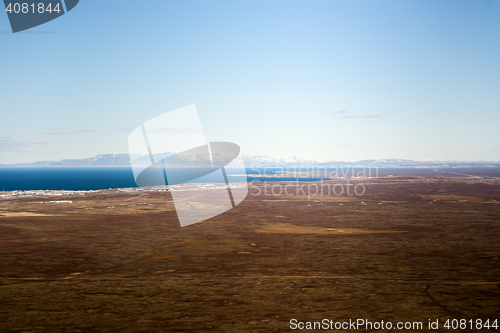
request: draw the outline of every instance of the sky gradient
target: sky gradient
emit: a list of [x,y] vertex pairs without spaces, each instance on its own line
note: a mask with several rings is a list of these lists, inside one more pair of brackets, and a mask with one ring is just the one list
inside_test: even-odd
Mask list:
[[135,127],[165,112],[195,103],[208,141],[233,141],[246,154],[280,157],[297,156],[318,160],[348,160],[395,158],[425,160],[500,161],[500,1],[219,1],[110,1],[82,0],[72,11],[53,21],[23,32],[12,34],[6,13],[0,15],[0,164],[89,157],[109,153],[127,153],[128,135]]

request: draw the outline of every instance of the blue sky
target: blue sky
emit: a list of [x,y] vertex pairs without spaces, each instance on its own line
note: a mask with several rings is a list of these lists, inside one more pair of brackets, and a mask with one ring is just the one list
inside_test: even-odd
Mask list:
[[265,154],[277,157],[297,156],[321,160],[356,160],[376,158],[405,158],[419,160],[500,160],[500,1],[162,1],[158,0],[116,1],[82,0],[72,11],[52,22],[12,35],[6,13],[0,15],[0,164],[87,157],[108,153],[128,153],[127,138],[133,128],[162,113],[195,103],[208,141],[233,141],[241,146],[243,153],[257,155]]

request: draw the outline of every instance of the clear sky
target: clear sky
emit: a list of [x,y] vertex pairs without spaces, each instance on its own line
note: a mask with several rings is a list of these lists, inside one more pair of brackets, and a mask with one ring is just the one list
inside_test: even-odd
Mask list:
[[317,160],[356,160],[376,158],[397,158],[421,160],[500,160],[500,1],[459,0],[419,1],[333,1],[248,1],[82,0],[72,11],[52,22],[12,35],[6,12],[0,15],[0,164],[88,157],[108,153],[128,153],[127,138],[133,128],[162,113],[196,103],[207,140],[236,142],[246,154],[285,157],[294,155]]

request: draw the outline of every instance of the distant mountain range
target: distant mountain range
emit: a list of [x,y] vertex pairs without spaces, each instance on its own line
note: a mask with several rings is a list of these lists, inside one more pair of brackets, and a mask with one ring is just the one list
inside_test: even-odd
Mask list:
[[[474,162],[448,161],[418,161],[403,159],[377,159],[363,160],[354,162],[340,161],[321,161],[307,160],[296,156],[288,158],[275,158],[265,155],[243,155],[246,167],[302,167],[306,166],[315,167],[368,167],[391,168],[471,168],[500,167],[500,161],[494,162],[478,161]],[[129,154],[102,154],[91,158],[79,159],[67,159],[56,161],[43,161],[31,163],[9,164],[0,164],[0,167],[126,167],[130,166],[130,158]],[[131,157],[136,164],[149,165],[150,159],[149,155],[139,155]],[[173,154],[172,153],[155,154],[154,157],[164,158]]]
[[406,159],[371,159],[356,161],[321,161],[307,160],[296,156],[283,159],[278,159],[270,157],[266,155],[244,155],[245,165],[248,167],[302,167],[304,166],[333,168],[338,167],[367,167],[390,168],[469,168],[500,167],[500,161],[495,162],[481,161],[418,161]]

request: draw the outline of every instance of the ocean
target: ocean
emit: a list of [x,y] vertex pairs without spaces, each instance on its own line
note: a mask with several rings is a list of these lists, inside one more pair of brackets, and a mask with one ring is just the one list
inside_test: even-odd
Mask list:
[[[31,190],[96,190],[114,188],[122,188],[137,187],[133,175],[132,169],[127,167],[42,167],[38,168],[34,167],[2,167],[0,170],[0,191]],[[275,169],[270,169],[225,169],[228,175],[228,179],[233,182],[250,181],[256,180],[261,181],[265,180],[270,181],[311,181],[320,180],[323,178],[259,177],[259,176],[272,173]],[[209,176],[203,177],[203,182],[216,182],[218,178]],[[249,177],[244,177],[246,172]]]
[[114,188],[136,187],[136,186],[131,168],[122,167],[84,168],[45,167],[39,168],[34,167],[16,168],[5,167],[0,169],[0,191],[29,190],[94,190]]
[[[96,190],[114,188],[122,188],[137,187],[131,167],[5,167],[0,167],[0,191],[31,190]],[[488,178],[500,178],[500,168],[476,168],[432,169],[413,169],[409,168],[391,169],[381,169],[372,169],[371,177],[386,176],[390,175],[406,177],[412,176],[457,177],[478,176]],[[232,169],[226,168],[228,179],[233,182],[250,181],[319,181],[326,178],[313,178],[302,175],[296,178],[289,174],[278,175],[285,169],[279,168],[260,168]],[[347,176],[359,176],[358,172],[364,170],[363,168],[348,168]],[[209,176],[203,177],[203,182],[217,182],[217,178]],[[302,168],[295,170],[303,172],[309,169]],[[188,168],[183,172],[190,172]]]

